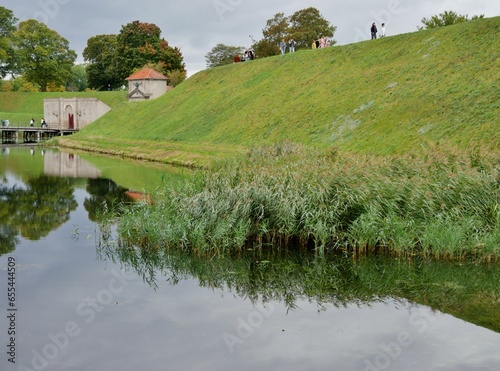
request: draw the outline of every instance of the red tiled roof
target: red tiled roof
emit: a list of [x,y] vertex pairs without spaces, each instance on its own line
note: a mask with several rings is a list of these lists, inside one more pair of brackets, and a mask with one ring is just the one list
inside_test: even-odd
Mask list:
[[168,78],[162,74],[153,69],[146,68],[139,71],[126,78],[126,80],[142,80],[146,79],[161,80],[167,80]]

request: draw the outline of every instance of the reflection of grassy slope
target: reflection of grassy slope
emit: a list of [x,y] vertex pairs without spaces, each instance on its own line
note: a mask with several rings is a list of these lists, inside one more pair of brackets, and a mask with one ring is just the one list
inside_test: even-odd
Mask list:
[[30,151],[24,147],[11,147],[9,150],[9,155],[4,156],[0,156],[0,173],[3,174],[9,172],[16,174],[19,177],[25,182],[32,178],[44,174],[44,160],[40,153],[40,147],[34,147],[34,156],[31,156]]
[[79,97],[85,98],[96,97],[112,108],[126,100],[126,92],[62,92],[40,93],[22,93],[0,92],[0,117],[4,119],[10,119],[10,126],[28,126],[31,118],[35,118],[36,125],[38,125],[43,114],[43,100],[49,98],[57,98],[62,97],[66,98]]
[[155,276],[160,270],[172,284],[187,277],[198,279],[201,286],[212,288],[226,288],[236,295],[255,301],[279,300],[294,308],[298,299],[311,299],[321,305],[343,306],[352,303],[367,303],[391,297],[404,299],[426,305],[478,325],[500,332],[500,319],[498,311],[500,271],[496,265],[479,265],[464,263],[445,263],[429,260],[413,261],[379,258],[368,258],[355,261],[349,258],[319,258],[309,255],[269,253],[248,253],[241,255],[208,258],[194,254],[157,249],[110,248],[109,246],[100,253],[110,254],[138,272],[150,285],[166,278]]
[[146,163],[139,161],[124,160],[105,156],[90,155],[85,153],[79,153],[79,156],[98,168],[101,172],[101,177],[111,179],[122,187],[127,188],[131,190],[151,192],[155,191],[162,181],[162,178],[169,182],[174,182],[185,178],[192,171],[182,168],[176,168],[165,165],[150,163]]
[[103,147],[127,152],[134,140],[143,140],[141,147],[154,151],[163,148],[156,156],[173,156],[179,161],[191,162],[201,160],[187,155],[203,145],[208,156],[211,149],[226,148],[228,153],[214,153],[227,156],[240,148],[279,141],[285,139],[324,148],[335,145],[342,149],[371,154],[399,154],[434,146],[467,148],[477,146],[496,152],[500,147],[497,127],[500,114],[500,61],[498,57],[500,28],[500,16],[463,24],[319,50],[307,50],[281,56],[205,70],[196,74],[167,94],[153,101],[124,103],[76,136],[62,139],[67,144]]

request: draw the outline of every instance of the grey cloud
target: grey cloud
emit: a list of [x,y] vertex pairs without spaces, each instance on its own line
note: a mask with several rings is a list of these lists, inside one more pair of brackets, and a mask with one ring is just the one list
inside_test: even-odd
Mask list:
[[368,26],[374,21],[387,23],[388,36],[403,33],[414,32],[421,19],[448,10],[454,10],[462,14],[483,14],[487,17],[500,16],[500,3],[487,0],[423,0],[419,1],[401,0],[375,0],[368,2],[362,0],[336,1],[318,0],[309,2],[280,0],[271,2],[262,0],[211,0],[207,1],[187,0],[176,2],[166,2],[158,0],[143,0],[138,2],[133,0],[111,1],[85,0],[4,0],[2,6],[12,10],[21,21],[30,18],[47,21],[47,25],[69,40],[71,46],[79,55],[78,61],[82,61],[81,54],[89,37],[100,34],[117,34],[123,25],[134,20],[156,24],[161,28],[162,34],[170,44],[181,48],[189,75],[205,68],[205,54],[218,43],[246,47],[251,44],[250,34],[256,41],[260,39],[267,20],[280,11],[289,16],[296,11],[311,6],[318,8],[323,16],[338,28],[335,37],[339,45],[355,42],[369,38]]

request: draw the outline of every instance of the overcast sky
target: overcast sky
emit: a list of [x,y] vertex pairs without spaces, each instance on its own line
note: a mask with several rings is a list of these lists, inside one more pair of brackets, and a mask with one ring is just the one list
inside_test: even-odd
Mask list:
[[385,21],[388,36],[402,33],[415,32],[423,17],[429,17],[447,10],[452,10],[460,14],[476,15],[483,14],[487,17],[500,16],[500,0],[318,0],[314,1],[278,0],[182,0],[174,1],[140,0],[0,0],[0,5],[12,10],[17,18],[21,21],[32,18],[42,21],[70,42],[70,47],[78,53],[78,62],[83,62],[82,53],[89,38],[101,34],[118,34],[122,26],[135,20],[156,24],[162,31],[162,36],[173,46],[180,47],[189,75],[206,68],[205,55],[218,43],[229,45],[247,47],[252,43],[251,36],[256,40],[262,39],[262,30],[268,20],[280,11],[288,16],[299,10],[312,6],[317,8],[323,16],[337,28],[334,38],[340,46],[370,38],[369,26],[375,21],[378,25]]

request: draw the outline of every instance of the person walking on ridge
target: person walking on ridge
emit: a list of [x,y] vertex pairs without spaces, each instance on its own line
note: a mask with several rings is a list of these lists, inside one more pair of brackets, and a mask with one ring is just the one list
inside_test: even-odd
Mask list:
[[286,44],[284,39],[283,38],[279,45],[280,46],[281,54],[285,54],[286,50]]
[[371,27],[371,38],[372,40],[377,38],[377,28],[375,23],[374,21]]

